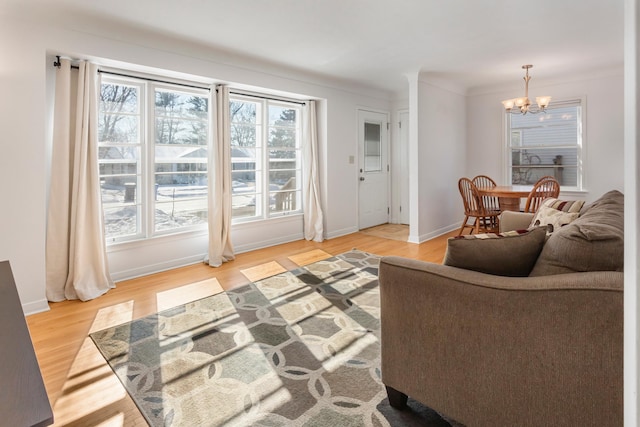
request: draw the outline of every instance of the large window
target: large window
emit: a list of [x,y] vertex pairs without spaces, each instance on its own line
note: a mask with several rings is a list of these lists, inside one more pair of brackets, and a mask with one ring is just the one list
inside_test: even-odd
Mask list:
[[507,137],[509,153],[509,167],[512,184],[534,184],[540,177],[548,175],[553,176],[560,182],[563,189],[574,190],[581,190],[583,185],[583,143],[582,126],[583,108],[581,100],[552,103],[545,113],[520,115],[506,113]]
[[107,242],[135,239],[205,227],[207,219],[207,143],[209,128],[209,95],[207,90],[187,89],[137,79],[109,77],[103,74],[100,97],[98,134],[101,189]]
[[232,175],[232,215],[235,221],[246,221],[280,216],[301,211],[301,159],[300,136],[300,105],[248,96],[233,96],[230,103]]

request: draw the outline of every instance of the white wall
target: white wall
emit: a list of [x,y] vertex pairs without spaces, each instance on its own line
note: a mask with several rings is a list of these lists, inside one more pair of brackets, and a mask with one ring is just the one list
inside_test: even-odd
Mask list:
[[[264,88],[275,92],[300,94],[319,100],[320,136],[321,195],[325,211],[325,235],[332,237],[357,230],[357,165],[348,163],[349,156],[357,154],[357,128],[356,111],[359,106],[390,111],[390,94],[336,81],[330,81],[265,64],[248,64],[246,59],[238,58],[239,65],[233,65],[233,55],[219,55],[207,48],[158,35],[148,35],[122,28],[113,28],[84,24],[80,31],[71,30],[73,22],[64,25],[54,20],[48,25],[33,17],[4,12],[0,16],[0,88],[3,100],[0,117],[3,133],[0,179],[2,183],[4,209],[0,209],[0,259],[11,261],[24,310],[29,313],[48,309],[45,294],[45,237],[49,144],[47,140],[49,116],[47,95],[50,91],[46,84],[52,65],[46,54],[59,54],[77,58],[94,59],[107,65],[136,64],[141,71],[166,70],[177,77],[194,76],[203,82],[228,82],[254,88]],[[134,244],[110,250],[110,264],[114,277],[121,278],[163,269],[184,263],[195,262],[204,255],[206,240],[204,234],[156,239],[152,244]],[[266,227],[245,226],[234,238],[235,246],[244,250],[302,237],[300,217],[287,220],[277,220]]]
[[[595,200],[604,193],[612,189],[623,190],[624,182],[624,142],[623,111],[624,83],[622,67],[609,70],[604,70],[596,74],[580,76],[569,76],[565,79],[554,82],[542,82],[532,79],[529,90],[531,97],[544,94],[556,99],[563,99],[577,97],[586,97],[586,123],[584,131],[586,152],[585,177],[586,194],[574,195],[589,201]],[[499,183],[505,183],[507,171],[503,169],[504,145],[502,100],[515,97],[522,94],[522,87],[515,86],[510,88],[476,89],[470,92],[467,98],[467,128],[468,142],[466,159],[468,176],[484,174],[494,177]]]
[[422,242],[456,228],[462,219],[460,208],[460,199],[457,186],[458,179],[465,174],[466,124],[465,96],[461,89],[447,82],[432,80],[428,73],[418,73],[409,77],[410,132],[409,153],[411,215],[410,216],[410,241],[417,243]]

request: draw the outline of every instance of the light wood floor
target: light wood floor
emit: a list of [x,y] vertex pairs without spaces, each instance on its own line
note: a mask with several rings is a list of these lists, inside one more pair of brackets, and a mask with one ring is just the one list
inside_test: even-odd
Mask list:
[[394,240],[407,241],[409,237],[409,226],[402,224],[385,224],[376,226],[360,230],[360,232],[370,235]]
[[216,269],[199,264],[117,283],[117,287],[101,297],[88,302],[68,301],[50,304],[51,311],[28,316],[27,320],[49,398],[53,408],[56,426],[142,426],[147,425],[135,405],[87,335],[91,332],[151,314],[163,309],[248,283],[250,277],[254,278],[280,270],[288,270],[326,256],[339,254],[355,248],[379,255],[395,255],[441,263],[446,247],[446,238],[456,235],[456,231],[419,245],[397,240],[390,240],[360,232],[322,242],[298,241],[238,255],[236,259]]

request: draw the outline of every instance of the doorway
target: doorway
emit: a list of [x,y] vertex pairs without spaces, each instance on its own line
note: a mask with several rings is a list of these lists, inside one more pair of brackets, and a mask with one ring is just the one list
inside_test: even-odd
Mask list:
[[389,144],[388,113],[358,110],[358,147],[359,189],[358,193],[359,201],[359,229],[368,228],[389,222],[389,167],[388,156]]

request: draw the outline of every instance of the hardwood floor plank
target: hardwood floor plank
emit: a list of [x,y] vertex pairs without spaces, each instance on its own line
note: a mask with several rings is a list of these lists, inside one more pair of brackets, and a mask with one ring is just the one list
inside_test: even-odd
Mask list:
[[[214,282],[225,290],[247,284],[250,280],[241,272],[261,264],[275,262],[287,269],[298,268],[298,262],[305,264],[315,257],[340,254],[354,248],[379,255],[394,255],[440,263],[445,253],[447,238],[457,234],[452,232],[421,244],[416,244],[358,233],[327,240],[321,243],[302,240],[237,255],[236,259],[217,268],[212,268],[202,263],[120,282],[105,295],[87,302],[67,301],[50,304],[50,311],[27,316],[27,322],[49,398],[53,408],[56,426],[140,426],[147,425],[135,405],[93,344],[87,334],[107,326],[150,315],[162,309],[170,296],[179,294],[181,302],[201,298],[208,292],[215,292]],[[198,286],[199,281],[206,285]]]

